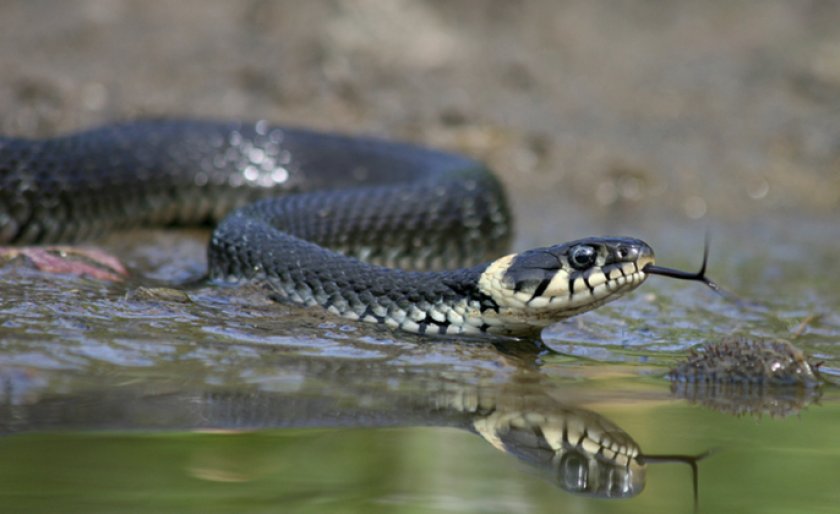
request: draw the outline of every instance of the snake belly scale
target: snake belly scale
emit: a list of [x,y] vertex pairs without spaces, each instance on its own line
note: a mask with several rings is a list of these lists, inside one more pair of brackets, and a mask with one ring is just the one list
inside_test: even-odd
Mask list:
[[654,260],[652,248],[632,238],[588,238],[501,257],[511,240],[511,221],[505,193],[496,177],[483,164],[463,156],[401,143],[273,126],[265,122],[246,124],[216,122],[148,120],[116,124],[48,139],[0,138],[0,244],[74,242],[131,226],[216,224],[208,249],[209,276],[219,282],[259,281],[267,284],[275,297],[306,305],[317,305],[345,318],[389,325],[413,333],[532,335],[550,323],[601,305],[637,287],[647,277],[644,268]]

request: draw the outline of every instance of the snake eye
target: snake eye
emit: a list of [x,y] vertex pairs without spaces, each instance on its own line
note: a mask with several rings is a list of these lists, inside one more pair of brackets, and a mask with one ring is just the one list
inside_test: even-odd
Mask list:
[[569,254],[569,261],[572,266],[573,267],[578,270],[584,270],[590,267],[595,263],[597,255],[595,250],[592,246],[584,245],[579,245],[572,248]]

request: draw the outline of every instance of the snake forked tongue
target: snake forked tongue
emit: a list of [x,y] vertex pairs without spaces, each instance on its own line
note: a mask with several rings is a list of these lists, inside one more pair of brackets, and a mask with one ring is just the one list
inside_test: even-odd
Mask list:
[[709,242],[707,237],[704,247],[704,252],[702,264],[700,268],[697,272],[689,272],[655,265],[651,263],[644,266],[643,271],[648,274],[655,274],[683,280],[698,281],[703,283],[716,292],[720,292],[720,287],[714,282],[706,276],[706,272],[709,252]]

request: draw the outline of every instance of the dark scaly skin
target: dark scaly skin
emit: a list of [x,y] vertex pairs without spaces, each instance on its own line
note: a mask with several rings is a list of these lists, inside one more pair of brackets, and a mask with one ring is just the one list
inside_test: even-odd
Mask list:
[[[504,194],[496,179],[479,163],[457,155],[423,149],[410,145],[276,127],[263,123],[247,124],[188,121],[142,121],[113,125],[50,139],[0,138],[0,244],[52,243],[85,240],[119,228],[144,225],[186,225],[218,222],[233,209],[268,196],[328,189],[337,191],[335,200],[354,187],[369,185],[403,185],[388,192],[407,195],[411,203],[426,209],[406,209],[407,200],[395,196],[390,203],[372,203],[369,195],[335,227],[322,244],[342,245],[336,234],[348,226],[355,227],[354,244],[377,247],[370,260],[384,263],[382,246],[401,245],[400,258],[412,247],[432,247],[453,261],[439,264],[452,265],[496,256],[510,240],[510,219]],[[399,229],[388,236],[380,228],[384,220]],[[462,194],[466,188],[475,192],[472,205]],[[318,220],[298,217],[299,222],[307,224]],[[415,267],[427,267],[433,263],[414,262]],[[375,213],[377,221],[363,219]],[[433,184],[419,189],[418,183]],[[366,233],[368,240],[355,238]],[[439,180],[448,177],[447,185]]]
[[267,277],[281,297],[312,304],[316,295],[332,297],[334,303],[358,310],[360,315],[378,299],[377,313],[394,305],[426,304],[466,297],[481,299],[475,287],[480,268],[425,275],[362,265],[352,257],[384,265],[421,270],[451,268],[498,256],[508,245],[511,234],[507,202],[499,182],[480,163],[461,156],[398,143],[275,127],[262,122],[250,125],[191,121],[145,121],[113,125],[50,139],[0,138],[0,243],[20,244],[70,242],[92,238],[116,229],[147,225],[192,225],[218,222],[234,209],[269,196],[273,198],[250,206],[227,218],[215,231],[209,250],[209,270],[211,278],[233,280]]
[[[372,257],[391,266],[427,268],[449,263],[462,263],[471,252],[487,247],[481,230],[466,238],[428,237],[436,232],[456,233],[463,216],[458,207],[470,202],[487,211],[481,199],[472,198],[464,185],[465,178],[456,173],[427,184],[423,182],[293,196],[282,201],[264,200],[237,211],[220,223],[213,235],[209,248],[210,276],[220,278],[267,280],[279,297],[310,305],[319,305],[343,316],[382,323],[400,319],[415,305],[417,311],[427,312],[436,306],[453,305],[461,301],[480,303],[486,297],[478,289],[478,281],[487,264],[464,269],[432,272],[415,272],[363,263],[325,248],[340,248],[344,253]],[[448,326],[424,315],[421,332],[445,333]],[[388,234],[387,250],[381,249],[377,233]],[[411,230],[405,228],[406,220],[410,220]]]

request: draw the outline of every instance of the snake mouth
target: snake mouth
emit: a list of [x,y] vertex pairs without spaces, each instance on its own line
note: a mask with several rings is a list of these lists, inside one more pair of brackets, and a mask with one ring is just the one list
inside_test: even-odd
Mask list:
[[655,264],[655,258],[651,255],[643,255],[635,263],[638,269],[643,273],[648,273],[648,268],[656,268]]

